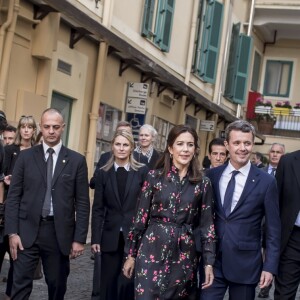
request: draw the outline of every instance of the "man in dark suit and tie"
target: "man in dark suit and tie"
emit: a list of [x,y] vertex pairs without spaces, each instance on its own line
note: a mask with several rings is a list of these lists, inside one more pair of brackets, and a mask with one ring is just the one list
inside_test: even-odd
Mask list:
[[[231,158],[227,164],[208,170],[206,174],[211,180],[215,196],[215,226],[218,239],[218,248],[214,271],[215,280],[210,288],[201,291],[201,299],[222,300],[228,288],[231,300],[253,300],[255,296],[255,289],[258,282],[260,288],[267,286],[273,281],[273,275],[277,273],[280,244],[280,224],[278,204],[278,196],[275,178],[251,164],[249,160],[254,145],[255,129],[251,124],[243,120],[237,120],[227,126],[225,133],[226,137],[225,145]],[[266,217],[266,257],[263,263],[261,249],[261,223],[264,216]]]
[[263,170],[274,176],[276,175],[276,170],[279,163],[280,159],[285,153],[285,147],[283,144],[277,143],[273,143],[269,151],[269,164],[263,168]]
[[279,194],[279,202],[281,222],[282,229],[281,234],[281,250],[278,274],[275,279],[275,288],[274,299],[279,300],[296,299],[296,295],[300,280],[300,201],[299,197],[300,193],[300,151],[296,151],[285,155],[281,158],[277,168],[276,176]]
[[83,254],[88,228],[90,207],[88,185],[87,166],[84,156],[63,146],[61,138],[65,125],[61,113],[55,109],[50,108],[43,112],[40,126],[43,136],[43,144],[21,151],[13,172],[11,184],[6,202],[5,223],[5,231],[9,236],[10,249],[14,264],[13,286],[11,299],[28,299],[31,293],[33,276],[40,256],[41,257],[46,281],[48,286],[48,297],[53,300],[63,299],[67,286],[67,280],[70,270],[69,258],[75,258]]
[[[261,169],[273,176],[277,175],[276,174],[276,170],[281,157],[284,155],[285,151],[285,147],[283,144],[277,143],[273,143],[269,151],[269,164],[263,168]],[[268,285],[270,286],[261,289],[258,295],[259,298],[268,298],[269,296],[269,292],[272,286],[272,284]],[[265,235],[266,233],[265,224],[263,220],[262,231],[262,238],[263,256],[265,253],[265,245],[266,247],[265,240]]]

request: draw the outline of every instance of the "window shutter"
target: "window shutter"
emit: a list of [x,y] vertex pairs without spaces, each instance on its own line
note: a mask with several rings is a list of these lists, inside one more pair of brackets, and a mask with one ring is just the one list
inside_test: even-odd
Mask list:
[[202,18],[204,18],[204,16],[202,16],[203,10],[203,0],[201,0],[200,7],[199,5],[199,10],[197,20],[197,29],[195,39],[195,51],[194,55],[193,64],[192,68],[194,73],[199,74],[199,70],[201,53],[200,50],[201,52],[201,31],[202,25],[201,25],[203,21]]
[[201,52],[200,50],[201,56],[199,70],[199,75],[203,80],[207,82],[214,83],[215,81],[217,67],[217,63],[219,50],[220,36],[222,20],[223,10],[223,5],[217,1],[210,1],[208,4],[205,17],[204,24],[204,28],[202,37]]
[[151,31],[153,22],[154,8],[155,0],[145,0],[144,10],[144,14],[142,26],[142,36],[148,37],[151,36]]
[[257,51],[255,51],[253,67],[252,73],[251,90],[254,91],[258,91],[258,84],[260,75],[261,57]]
[[252,37],[248,36],[244,34],[240,34],[239,39],[238,51],[237,62],[237,69],[235,78],[234,93],[233,101],[234,103],[243,104],[245,101],[245,97],[247,86],[248,80],[249,62],[250,54],[252,50]]
[[238,48],[239,35],[240,27],[240,23],[238,23],[233,25],[231,39],[229,56],[228,63],[225,88],[224,94],[224,98],[225,97],[229,99],[233,99],[234,95],[234,83],[235,79],[236,61],[237,54]]
[[175,4],[175,0],[166,0],[162,1],[162,0],[159,3],[159,10],[157,16],[156,28],[155,33],[156,33],[155,42],[161,49],[162,51],[167,52],[169,51],[171,34],[172,26],[174,11]]

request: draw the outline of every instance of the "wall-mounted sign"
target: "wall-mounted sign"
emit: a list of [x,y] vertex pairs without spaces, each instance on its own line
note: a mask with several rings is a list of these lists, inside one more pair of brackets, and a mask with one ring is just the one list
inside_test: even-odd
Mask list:
[[146,83],[138,83],[128,82],[128,87],[126,99],[126,113],[141,114],[145,114],[146,112],[146,106],[147,102],[148,90],[149,85]]
[[215,129],[215,123],[214,121],[206,120],[200,120],[200,130],[203,131],[214,131]]
[[128,96],[126,104],[126,113],[143,114],[147,113],[146,112],[146,100],[138,98],[129,98]]

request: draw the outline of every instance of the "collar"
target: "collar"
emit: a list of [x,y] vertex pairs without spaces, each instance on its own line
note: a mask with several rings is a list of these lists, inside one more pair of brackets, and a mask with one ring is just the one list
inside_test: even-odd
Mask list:
[[[61,149],[62,145],[62,140],[60,140],[60,142],[56,145],[52,147],[51,147],[54,151],[54,153],[58,156],[59,153]],[[44,154],[46,156],[48,148],[50,148],[46,143],[42,143]]]
[[[251,164],[249,160],[247,163],[247,164],[239,169],[237,170],[242,174],[246,176],[248,175],[251,167]],[[232,172],[232,171],[236,170],[233,166],[229,160],[228,165],[225,170],[226,173],[231,174]]]
[[[123,166],[126,170],[127,171],[131,170],[130,169],[130,165],[128,162],[127,164]],[[117,170],[120,166],[115,162],[114,163],[114,168],[116,172]]]

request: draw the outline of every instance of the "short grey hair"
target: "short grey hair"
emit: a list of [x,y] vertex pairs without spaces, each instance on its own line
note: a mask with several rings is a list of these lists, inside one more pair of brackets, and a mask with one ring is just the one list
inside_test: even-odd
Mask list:
[[143,129],[147,129],[151,134],[153,138],[153,140],[155,140],[158,134],[155,128],[152,126],[148,124],[145,124],[141,126],[139,130],[139,132]]
[[271,145],[269,152],[270,151],[271,151],[273,147],[273,146],[278,145],[278,146],[282,147],[283,151],[284,154],[285,152],[285,145],[281,143],[275,142]]
[[243,120],[236,120],[228,125],[225,130],[225,138],[227,142],[229,142],[230,134],[230,132],[234,130],[237,131],[241,131],[247,133],[249,132],[252,133],[253,138],[253,142],[256,134],[256,133],[255,129],[253,125],[247,121]]

